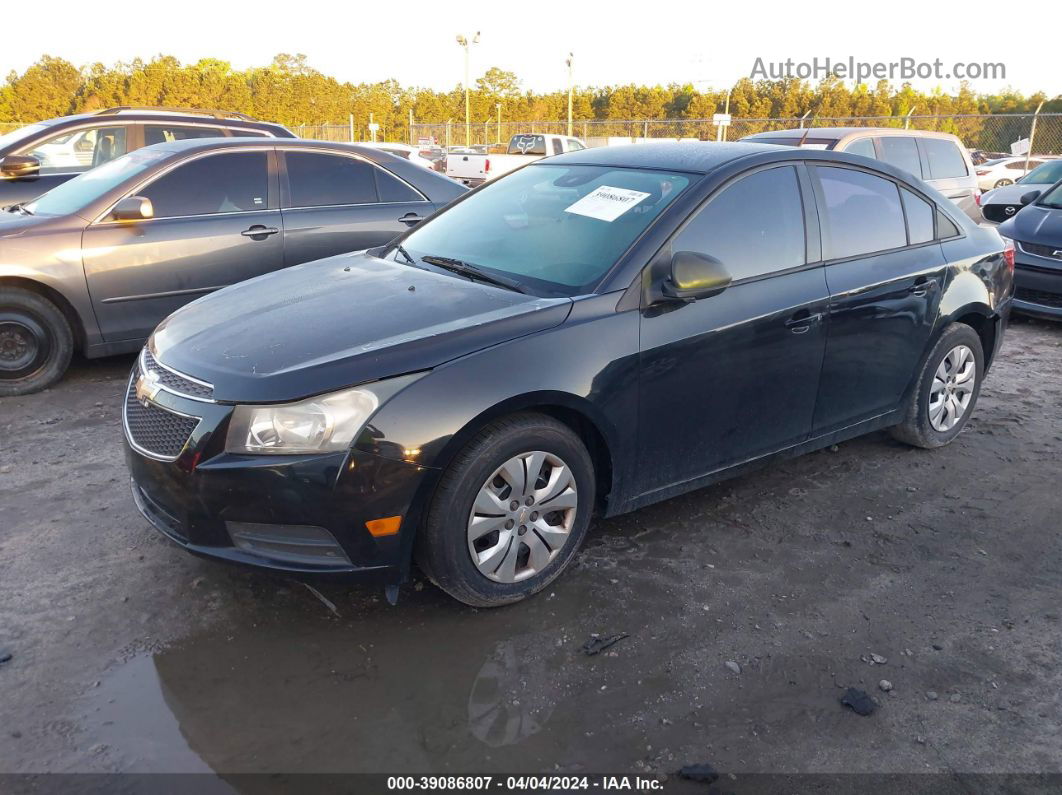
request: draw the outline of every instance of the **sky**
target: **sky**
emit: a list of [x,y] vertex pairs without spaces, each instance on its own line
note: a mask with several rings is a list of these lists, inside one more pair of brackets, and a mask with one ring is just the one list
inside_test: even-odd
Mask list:
[[[542,91],[567,87],[566,55],[575,53],[574,79],[580,85],[693,83],[697,88],[724,87],[751,73],[758,57],[763,63],[853,58],[861,62],[942,61],[944,75],[957,63],[1003,63],[1005,79],[971,79],[975,92],[991,93],[1010,86],[1028,95],[1042,89],[1051,97],[1062,94],[1062,70],[1057,69],[1056,47],[1029,45],[1037,37],[1010,33],[1031,28],[1020,20],[1060,21],[1058,2],[1027,0],[1009,26],[998,4],[978,12],[979,3],[894,0],[885,5],[797,4],[758,0],[755,4],[694,2],[628,3],[615,0],[579,3],[517,2],[467,2],[343,3],[326,0],[303,4],[259,0],[252,4],[197,0],[128,5],[121,13],[88,14],[83,0],[54,0],[48,4],[47,21],[26,34],[5,37],[0,49],[0,75],[23,70],[46,52],[80,65],[168,54],[190,63],[206,56],[230,61],[236,68],[268,64],[277,52],[304,53],[312,67],[341,80],[359,83],[395,78],[403,85],[447,89],[462,83],[465,63],[455,35],[481,32],[480,43],[471,48],[472,79],[492,65],[518,74],[523,88]],[[911,80],[918,89],[957,90],[959,80],[954,77]],[[872,22],[856,13],[857,7],[881,12]]]

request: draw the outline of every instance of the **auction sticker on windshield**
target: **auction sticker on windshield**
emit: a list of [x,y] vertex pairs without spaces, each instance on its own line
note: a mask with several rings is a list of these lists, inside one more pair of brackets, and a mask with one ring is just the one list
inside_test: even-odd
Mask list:
[[649,196],[649,193],[603,185],[566,208],[565,212],[581,215],[609,222],[613,221]]

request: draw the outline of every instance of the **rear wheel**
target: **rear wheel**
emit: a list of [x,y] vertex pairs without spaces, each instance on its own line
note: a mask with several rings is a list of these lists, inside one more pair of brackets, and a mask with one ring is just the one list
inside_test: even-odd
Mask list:
[[73,336],[70,326],[62,312],[48,299],[30,290],[18,287],[0,287],[0,396],[10,396],[27,394],[41,390],[57,382],[67,369],[73,352]]
[[935,448],[949,443],[960,433],[971,415],[979,394],[984,370],[984,357],[980,338],[974,330],[965,324],[953,323],[943,333],[927,359],[915,390],[909,399],[904,420],[892,429],[892,435],[899,440],[918,447]]
[[993,187],[998,188],[1014,184],[1012,180],[1008,178],[1002,178],[995,183]]
[[583,443],[567,426],[542,414],[521,414],[497,420],[480,431],[456,457],[443,474],[417,542],[417,562],[433,582],[456,599],[473,606],[498,606],[521,600],[548,586],[567,566],[585,536],[595,499],[595,481],[592,461]]

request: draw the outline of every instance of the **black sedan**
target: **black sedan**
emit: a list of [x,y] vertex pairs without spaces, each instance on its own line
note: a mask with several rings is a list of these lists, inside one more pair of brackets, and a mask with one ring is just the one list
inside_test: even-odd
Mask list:
[[791,456],[885,427],[911,445],[934,449],[954,440],[973,412],[982,380],[1001,344],[1011,305],[1013,254],[993,229],[978,228],[941,194],[895,168],[859,156],[752,144],[654,144],[580,151],[533,164],[474,191],[391,245],[299,266],[207,296],[168,318],[153,335],[130,379],[124,407],[134,501],[151,524],[193,553],[272,569],[380,578],[393,593],[414,560],[442,589],[468,604],[490,606],[514,602],[544,588],[570,563],[594,514],[614,515],[730,477],[775,455]]
[[371,148],[292,139],[204,138],[162,143],[142,148],[74,177],[31,202],[0,214],[0,395],[24,394],[45,388],[62,377],[75,349],[89,358],[138,350],[161,319],[189,301],[225,286],[295,264],[386,243],[467,190],[455,182],[401,158]]
[[1034,190],[1022,195],[1021,202],[1025,205],[1017,215],[999,226],[999,234],[1014,241],[1016,262],[1015,280],[1016,288],[1014,307],[1016,311],[1045,319],[1062,320],[1062,180],[1042,192]]

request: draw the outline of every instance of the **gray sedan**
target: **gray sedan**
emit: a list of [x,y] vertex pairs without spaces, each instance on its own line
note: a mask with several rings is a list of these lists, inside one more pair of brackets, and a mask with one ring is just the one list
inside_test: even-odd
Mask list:
[[337,254],[383,245],[465,192],[465,188],[447,178],[379,150],[352,145],[296,140],[287,141],[221,138],[171,142],[142,148],[72,179],[35,200],[0,214],[0,395],[24,394],[42,389],[62,378],[75,348],[91,358],[137,350],[160,321],[183,304],[222,287],[281,268]]

